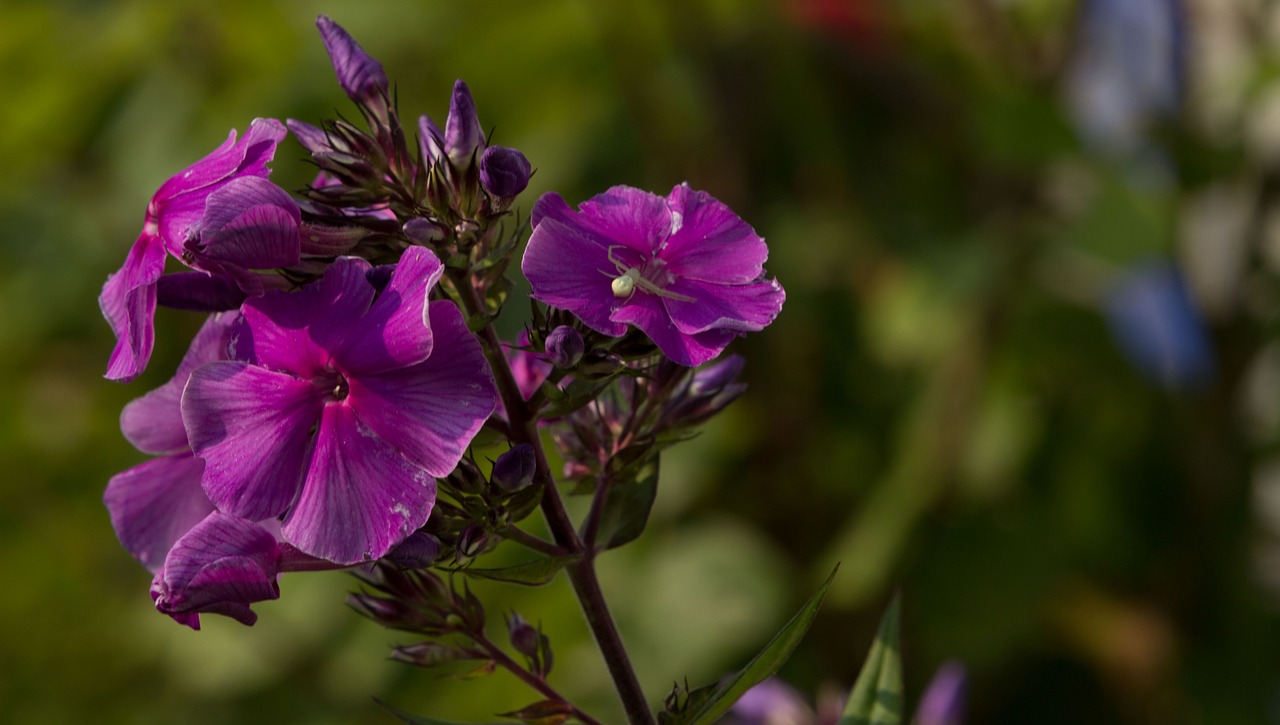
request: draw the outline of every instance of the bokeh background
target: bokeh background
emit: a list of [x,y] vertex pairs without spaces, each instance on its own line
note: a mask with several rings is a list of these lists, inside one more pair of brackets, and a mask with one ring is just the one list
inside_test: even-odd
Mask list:
[[[161,182],[258,116],[308,120],[354,113],[332,77],[313,19],[328,12],[381,60],[398,88],[402,115],[444,117],[453,79],[466,78],[496,142],[522,149],[538,169],[522,206],[551,189],[575,203],[620,182],[663,193],[685,179],[728,203],[770,241],[769,269],[788,289],[787,307],[772,328],[734,344],[748,359],[749,392],[693,442],[666,453],[654,522],[640,541],[602,558],[602,579],[654,703],[679,679],[703,684],[743,664],[839,562],[843,563],[825,609],[782,677],[810,696],[852,683],[889,594],[902,591],[908,697],[912,702],[941,662],[958,658],[969,668],[972,723],[1278,723],[1280,706],[1280,3],[1263,0],[688,0],[535,3],[0,0],[0,706],[0,721],[19,723],[392,723],[370,696],[437,717],[483,719],[534,699],[507,675],[466,681],[387,662],[388,645],[407,641],[356,616],[342,602],[355,580],[341,573],[288,575],[252,630],[211,616],[197,634],[151,610],[147,574],[118,547],[99,498],[108,477],[143,460],[118,434],[121,405],[168,379],[199,319],[162,310],[155,358],[143,379],[124,387],[101,380],[112,340],[94,299],[137,235],[147,200]],[[556,685],[616,721],[608,681],[563,580],[538,590],[483,588],[494,617],[511,607],[544,626],[557,651]],[[273,166],[279,184],[299,189],[312,175],[301,148],[287,141]],[[518,329],[525,306],[517,301],[505,329]]]

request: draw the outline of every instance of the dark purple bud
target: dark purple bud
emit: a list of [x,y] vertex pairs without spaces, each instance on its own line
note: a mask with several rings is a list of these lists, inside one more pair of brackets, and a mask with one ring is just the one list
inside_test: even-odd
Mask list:
[[426,218],[414,218],[403,225],[403,233],[414,243],[425,246],[429,246],[439,243],[446,238],[448,231],[444,225]]
[[418,531],[409,536],[405,541],[395,547],[384,556],[383,560],[397,567],[411,569],[425,568],[433,563],[439,555],[442,547],[439,539],[429,533]]
[[317,23],[340,85],[350,98],[357,103],[366,103],[385,96],[388,88],[387,78],[380,63],[367,54],[345,30],[325,15],[320,15]]
[[474,153],[483,146],[485,141],[484,134],[478,119],[473,99],[466,83],[459,79],[455,83],[451,99],[449,115],[447,119],[444,134],[444,148],[451,162],[459,168],[468,168],[472,162]]
[[491,482],[506,492],[511,493],[527,487],[532,481],[535,473],[536,465],[535,453],[533,447],[528,444],[520,444],[499,456],[493,467],[491,478]]
[[480,159],[480,178],[482,186],[492,195],[500,199],[510,199],[520,194],[527,186],[532,174],[532,169],[526,157],[518,150],[501,146],[491,146],[486,148]]
[[510,642],[514,650],[528,657],[535,657],[538,652],[540,635],[538,631],[517,613],[511,612],[507,618],[507,624]]
[[966,708],[967,692],[967,677],[964,667],[957,661],[948,661],[940,667],[921,699],[915,719],[916,725],[960,725]]
[[234,280],[201,272],[180,272],[160,277],[157,283],[157,299],[159,305],[171,308],[202,312],[211,312],[237,309],[246,298],[246,294]]
[[489,541],[489,537],[482,526],[472,524],[464,529],[457,540],[457,553],[459,558],[465,560],[471,559],[483,553]]
[[552,363],[559,367],[570,368],[577,364],[582,358],[585,351],[585,342],[580,333],[572,327],[562,325],[555,328],[547,336],[545,342],[545,350]]

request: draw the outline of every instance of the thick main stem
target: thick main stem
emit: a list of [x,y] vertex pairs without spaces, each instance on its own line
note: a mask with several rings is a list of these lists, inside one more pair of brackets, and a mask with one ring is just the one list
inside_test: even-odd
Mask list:
[[[541,439],[513,376],[494,328],[490,323],[478,332],[506,410],[513,442],[531,445],[535,453],[536,468],[535,481],[543,487],[541,508],[555,542],[561,547],[582,558],[566,567],[566,571],[622,702],[628,721],[632,725],[654,725],[655,721],[601,589],[595,570],[595,551],[588,548],[579,536],[560,498]],[[461,273],[451,276],[469,315],[475,315],[483,311],[483,304],[468,274]]]

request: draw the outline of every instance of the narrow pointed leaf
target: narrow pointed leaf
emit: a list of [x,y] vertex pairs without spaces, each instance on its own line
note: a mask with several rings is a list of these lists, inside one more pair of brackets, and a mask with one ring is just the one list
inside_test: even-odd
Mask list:
[[458,570],[463,574],[480,578],[529,586],[541,586],[551,582],[559,571],[577,557],[561,556],[559,557],[546,557],[522,564],[498,568],[478,568],[472,567]]
[[862,669],[852,689],[838,725],[898,725],[902,721],[903,705],[903,687],[900,646],[899,642],[900,598],[896,593],[881,621],[878,633]]
[[638,472],[634,480],[616,482],[610,487],[601,518],[598,537],[603,549],[613,549],[637,539],[645,528],[656,497],[659,473],[658,455],[653,455]]
[[732,707],[749,689],[775,673],[784,664],[810,627],[839,567],[837,566],[824,583],[773,639],[740,671],[718,684],[707,696],[702,695],[705,688],[692,692],[685,711],[671,718],[664,718],[664,722],[673,725],[710,725],[726,714]]
[[565,702],[557,700],[543,700],[516,711],[500,714],[504,717],[522,721],[531,725],[559,725],[567,721],[574,713],[573,707]]
[[500,723],[496,722],[484,723],[461,723],[412,714],[375,697],[374,701],[389,713],[404,723],[411,725],[510,725],[510,723]]

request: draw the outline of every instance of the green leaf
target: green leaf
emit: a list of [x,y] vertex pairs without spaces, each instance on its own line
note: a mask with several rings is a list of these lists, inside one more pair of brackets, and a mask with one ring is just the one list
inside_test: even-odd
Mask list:
[[[447,721],[429,717],[415,715],[391,705],[384,701],[374,697],[375,702],[394,716],[403,722],[409,725],[473,725],[465,723],[459,723],[455,721]],[[511,725],[508,723],[477,723],[476,725]]]
[[602,512],[597,537],[603,549],[612,549],[633,541],[640,536],[647,524],[656,496],[659,474],[658,455],[653,455],[637,473],[634,480],[614,482],[611,486]]
[[683,712],[671,718],[664,718],[663,722],[673,725],[710,725],[727,713],[736,701],[752,687],[774,674],[784,664],[808,630],[839,568],[838,564],[819,589],[758,654],[739,672],[715,686],[708,694],[705,687],[691,693]]
[[491,580],[530,586],[542,586],[552,581],[557,573],[565,566],[575,560],[575,556],[561,556],[557,557],[546,557],[522,564],[498,568],[482,568],[470,567],[457,570],[466,575]]
[[897,725],[902,721],[903,703],[903,686],[899,638],[900,598],[896,593],[881,621],[878,633],[860,673],[852,689],[839,725]]
[[577,410],[597,398],[600,394],[612,381],[612,376],[595,380],[575,379],[562,390],[552,382],[544,383],[541,389],[546,397],[548,405],[538,412],[539,417],[548,418],[562,417]]

